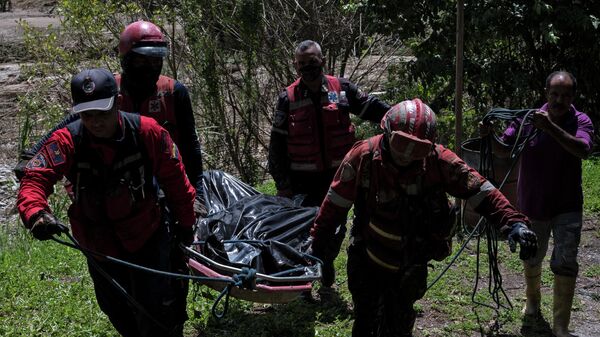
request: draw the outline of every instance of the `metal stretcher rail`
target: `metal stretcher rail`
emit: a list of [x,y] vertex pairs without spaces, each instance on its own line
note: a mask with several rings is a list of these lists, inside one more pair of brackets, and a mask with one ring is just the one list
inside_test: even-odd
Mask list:
[[[306,276],[279,277],[256,272],[256,278],[259,279],[271,282],[283,283],[286,282],[307,282],[319,280],[321,277],[321,266],[322,265],[318,264],[318,272],[316,275]],[[240,273],[242,269],[222,264],[215,261],[196,251],[189,247],[185,247],[186,251],[193,256],[198,258],[212,266],[224,271],[234,274]]]

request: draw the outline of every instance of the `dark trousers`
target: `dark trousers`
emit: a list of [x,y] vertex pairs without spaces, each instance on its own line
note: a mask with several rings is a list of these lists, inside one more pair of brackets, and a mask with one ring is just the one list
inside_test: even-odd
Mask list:
[[[120,334],[125,337],[162,337],[167,336],[178,337],[183,336],[183,324],[187,320],[186,303],[188,288],[188,281],[175,279],[135,270],[130,268],[105,261],[99,262],[95,260],[97,264],[143,307],[146,313],[132,305],[122,293],[104,277],[92,263],[88,260],[88,267],[94,286],[97,302],[102,311],[106,314],[113,325]],[[185,266],[181,254],[176,251],[165,226],[161,226],[140,251],[124,256],[124,260],[150,268],[166,271],[181,272]]]
[[416,317],[416,313],[412,305],[425,294],[427,285],[427,268],[425,264],[413,265],[394,273],[385,271],[370,261],[362,244],[353,244],[348,249],[347,271],[348,275],[348,286],[352,296],[354,307],[354,322],[352,332],[352,337],[382,337],[411,336]]
[[[293,193],[305,195],[302,206],[307,207],[320,207],[328,192],[329,188],[337,169],[329,169],[322,172],[309,172],[293,171],[290,175]],[[320,257],[323,259],[321,284],[326,287],[331,287],[335,281],[335,274],[334,261],[338,254],[343,241],[345,237],[346,230],[345,223],[338,228],[327,252],[324,252]]]
[[308,172],[294,171],[290,173],[290,177],[292,190],[295,195],[300,194],[304,194],[305,196],[302,206],[307,207],[315,206],[320,207],[329,189],[331,183],[336,172],[336,169],[330,169],[323,172]]

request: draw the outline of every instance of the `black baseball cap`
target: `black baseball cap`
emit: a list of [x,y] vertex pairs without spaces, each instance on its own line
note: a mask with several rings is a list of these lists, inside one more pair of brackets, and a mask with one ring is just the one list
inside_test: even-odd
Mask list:
[[117,83],[112,73],[108,70],[104,68],[95,68],[93,69],[85,69],[73,77],[71,83],[71,89],[73,104],[72,110],[75,113],[92,110],[98,110],[105,111],[110,110],[113,106],[115,98],[118,92]]

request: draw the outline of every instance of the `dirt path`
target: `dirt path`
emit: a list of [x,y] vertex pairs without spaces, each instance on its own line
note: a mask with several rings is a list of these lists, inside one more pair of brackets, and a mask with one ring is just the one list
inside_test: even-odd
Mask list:
[[50,25],[58,25],[61,21],[50,13],[54,7],[57,1],[41,1],[37,0],[16,1],[12,0],[13,7],[12,11],[0,13],[0,145],[0,219],[2,224],[9,223],[17,217],[14,208],[15,195],[17,188],[17,184],[13,174],[12,169],[16,161],[18,145],[19,123],[17,115],[17,101],[18,95],[26,91],[29,86],[28,80],[20,76],[20,66],[29,59],[23,47],[23,31],[19,24],[20,20],[26,21],[30,26],[39,29],[45,29]]

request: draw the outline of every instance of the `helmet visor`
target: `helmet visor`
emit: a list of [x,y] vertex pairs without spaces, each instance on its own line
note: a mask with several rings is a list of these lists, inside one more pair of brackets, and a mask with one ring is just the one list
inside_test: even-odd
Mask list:
[[390,152],[392,157],[396,163],[404,166],[414,161],[424,159],[430,154],[433,149],[433,143],[428,140],[421,139],[413,135],[400,131],[393,131],[389,140]]
[[132,49],[133,52],[146,56],[155,57],[165,57],[169,54],[169,50],[166,45],[153,45],[151,46],[147,45],[145,46],[137,46],[133,48]]

